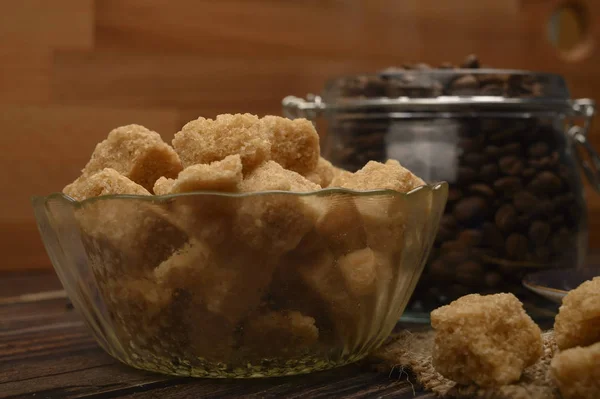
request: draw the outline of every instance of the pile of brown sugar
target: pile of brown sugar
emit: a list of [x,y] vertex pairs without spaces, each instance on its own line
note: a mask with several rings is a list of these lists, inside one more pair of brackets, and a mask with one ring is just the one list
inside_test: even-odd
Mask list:
[[555,321],[554,330],[542,334],[536,324],[526,315],[520,302],[511,294],[499,294],[483,296],[475,294],[465,296],[432,312],[431,320],[434,331],[411,333],[405,331],[396,336],[385,346],[372,356],[377,368],[384,370],[388,367],[403,367],[410,368],[424,387],[443,397],[459,398],[538,399],[552,398],[577,399],[592,399],[600,397],[600,276],[584,283],[566,295]]
[[[383,195],[375,201],[340,192],[318,195],[320,189],[336,187],[358,190],[387,189],[405,193],[425,183],[393,159],[385,163],[370,162],[355,174],[336,168],[320,156],[319,137],[310,121],[240,114],[190,121],[176,134],[170,147],[158,134],[135,124],[114,129],[103,142],[99,143],[79,178],[64,188],[64,193],[81,202],[76,212],[84,246],[116,332],[127,351],[145,362],[159,362],[166,371],[184,374],[203,361],[244,366],[253,359],[290,359],[317,354],[326,360],[332,349],[352,351],[364,344],[364,328],[378,329],[386,322],[387,309],[380,305],[391,301],[400,257],[418,259],[423,246],[415,232],[427,216],[406,218],[402,215],[429,212],[427,202],[416,204],[401,196]],[[114,197],[104,201],[101,195],[128,194],[136,198]],[[199,190],[208,194],[185,195]],[[266,190],[277,193],[252,195]]]

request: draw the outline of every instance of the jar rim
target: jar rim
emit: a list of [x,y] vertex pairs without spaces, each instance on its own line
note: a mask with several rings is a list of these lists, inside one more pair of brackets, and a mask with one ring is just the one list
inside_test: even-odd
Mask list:
[[570,100],[570,94],[566,81],[561,75],[551,73],[512,69],[490,69],[486,68],[468,69],[405,69],[390,68],[374,73],[339,76],[327,80],[321,95],[322,101],[328,104],[349,103],[358,104],[365,100],[378,99],[395,99],[401,97],[416,99],[431,99],[440,98],[442,104],[447,101],[447,97],[468,97],[465,101],[481,98],[480,103],[489,97],[534,99]]
[[510,98],[499,96],[442,96],[431,98],[412,98],[408,97],[388,98],[383,97],[374,98],[345,99],[333,103],[324,101],[320,96],[308,95],[306,100],[291,95],[283,99],[282,103],[284,111],[289,118],[304,117],[312,119],[318,114],[326,112],[360,113],[364,112],[393,113],[423,113],[458,112],[477,113],[482,111],[495,112],[514,112],[532,115],[539,113],[556,113],[587,118],[591,118],[595,112],[595,102],[590,99],[583,99],[523,98]]

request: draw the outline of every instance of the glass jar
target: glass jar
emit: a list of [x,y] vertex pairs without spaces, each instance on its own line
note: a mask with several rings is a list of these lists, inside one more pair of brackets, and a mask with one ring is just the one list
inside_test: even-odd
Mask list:
[[[559,75],[508,70],[476,69],[435,69],[431,70],[388,70],[378,74],[336,78],[328,82],[321,96],[310,95],[305,99],[287,97],[282,101],[287,117],[305,117],[314,121],[325,120],[327,127],[322,143],[322,153],[335,165],[353,171],[358,170],[369,160],[384,161],[389,158],[396,159],[427,182],[446,181],[450,184],[449,199],[429,260],[408,308],[409,316],[427,318],[430,311],[468,293],[512,292],[522,300],[529,312],[535,316],[551,315],[554,310],[546,300],[526,290],[521,283],[525,273],[551,268],[585,267],[587,240],[586,210],[577,160],[581,162],[587,175],[598,188],[595,170],[599,164],[595,151],[585,139],[594,110],[592,100],[571,100],[565,81]],[[592,157],[592,165],[581,155]]]

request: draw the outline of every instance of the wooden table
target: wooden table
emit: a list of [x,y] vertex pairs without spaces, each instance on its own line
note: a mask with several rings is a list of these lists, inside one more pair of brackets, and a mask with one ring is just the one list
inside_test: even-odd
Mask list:
[[225,380],[177,378],[137,370],[119,363],[104,352],[94,341],[82,319],[70,306],[54,273],[48,272],[9,273],[0,274],[0,398],[92,398],[97,399],[120,398],[197,398],[242,397],[278,398],[283,397],[307,398],[332,397],[369,398],[435,398],[433,394],[425,393],[412,385],[406,374],[394,373],[390,375],[372,372],[358,365],[352,365],[333,370],[303,376],[248,380]]

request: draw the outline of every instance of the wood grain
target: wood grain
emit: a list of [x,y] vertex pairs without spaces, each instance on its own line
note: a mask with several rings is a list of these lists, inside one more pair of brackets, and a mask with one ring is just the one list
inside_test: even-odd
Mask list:
[[[434,0],[318,0],[287,2],[268,0],[179,1],[175,3],[164,0],[55,0],[25,0],[0,4],[0,118],[0,180],[8,194],[0,196],[0,247],[5,257],[0,269],[47,268],[50,264],[38,236],[29,203],[29,195],[55,192],[74,179],[85,163],[93,147],[112,127],[133,122],[147,125],[169,138],[186,122],[201,115],[210,117],[225,112],[281,113],[281,98],[290,94],[302,96],[309,92],[319,92],[330,76],[372,71],[405,62],[426,62],[435,65],[445,61],[459,62],[466,54],[477,53],[487,66],[540,70],[563,74],[569,82],[572,97],[600,97],[600,53],[595,49],[600,40],[600,1],[582,0],[590,21],[585,56],[571,59],[553,47],[547,36],[547,21],[563,0],[459,0],[445,3]],[[600,196],[588,190],[591,246],[600,248]],[[600,148],[600,125],[594,123],[590,141]]]
[[[248,380],[222,380],[178,378],[137,370],[116,361],[97,346],[80,317],[72,308],[68,307],[65,299],[43,299],[36,302],[26,301],[0,305],[0,398],[123,398],[219,398],[223,397],[298,398],[308,397],[315,398],[343,397],[354,398],[380,397],[407,398],[434,398],[433,394],[425,393],[412,386],[405,375],[375,373],[357,364],[337,369],[303,376]],[[0,299],[7,291],[12,295],[61,287],[55,275],[50,272],[0,273]]]

